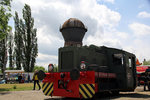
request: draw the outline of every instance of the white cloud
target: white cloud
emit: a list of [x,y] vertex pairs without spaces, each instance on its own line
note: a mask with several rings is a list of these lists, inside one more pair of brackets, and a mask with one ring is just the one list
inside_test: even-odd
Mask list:
[[116,35],[121,39],[127,39],[129,37],[128,34],[129,33],[123,32],[117,32]]
[[50,55],[46,54],[38,53],[37,61],[36,65],[43,66],[47,69],[48,64],[53,63],[54,64],[58,64],[58,56],[54,55]]
[[[145,38],[138,38],[134,40],[134,45],[135,43],[134,50],[135,48],[135,53],[138,59],[139,57],[140,61],[143,61],[145,59],[149,60],[150,59],[149,54],[150,56],[150,51],[149,53],[150,49],[149,46],[150,40]],[[148,36],[146,37],[149,38],[150,36],[150,35]]]
[[104,33],[105,34],[100,35],[97,33],[93,35],[88,36],[88,37],[85,41],[84,39],[85,44],[91,45],[89,44],[94,44],[98,46],[102,46],[102,45],[114,48],[117,48],[122,49],[123,48],[122,43],[122,41],[127,39],[128,36],[127,33],[123,32],[113,31],[109,31],[105,30]]
[[[88,31],[85,37],[87,38],[88,36],[92,34],[94,35],[95,34],[99,35],[104,34],[104,27],[108,29],[111,29],[117,26],[121,18],[121,16],[119,13],[108,8],[106,7],[108,6],[98,4],[96,0],[86,0],[77,0],[73,1],[67,0],[59,1],[61,0],[53,0],[49,1],[45,0],[39,0],[35,2],[34,0],[14,0],[12,4],[12,10],[15,11],[13,10],[19,11],[20,17],[21,15],[21,10],[19,9],[22,9],[24,4],[25,3],[30,5],[32,10],[32,14],[35,20],[35,26],[38,30],[37,29],[38,40],[40,44],[38,45],[40,46],[39,48],[44,45],[46,48],[47,46],[45,45],[48,45],[52,47],[55,46],[55,42],[51,40],[56,40],[60,41],[56,43],[61,44],[62,44],[62,37],[60,32],[59,31],[59,27],[61,23],[62,25],[64,21],[71,17],[75,17],[81,20],[87,27],[88,25]],[[108,0],[112,2],[115,0]],[[41,48],[40,51],[45,48]]]
[[[134,48],[134,43],[132,43],[132,34],[130,35],[127,33],[118,31],[116,27],[117,27],[121,19],[121,16],[119,12],[109,9],[106,5],[102,5],[97,2],[97,0],[36,0],[38,1],[32,0],[13,0],[12,3],[12,10],[15,11],[15,10],[19,12],[20,16],[22,16],[21,13],[23,7],[25,2],[31,6],[32,14],[33,18],[34,16],[35,26],[37,29],[38,42],[39,48],[39,52],[37,60],[37,64],[40,65],[44,66],[47,68],[48,63],[58,63],[58,49],[59,47],[63,47],[64,43],[63,37],[59,31],[59,28],[67,19],[72,18],[77,18],[83,22],[88,28],[88,32],[86,34],[84,40],[83,38],[83,43],[87,45],[94,44],[99,46],[104,45],[111,47],[119,48],[122,49],[129,50],[134,53],[136,53],[140,55],[142,51],[138,51],[136,52]],[[133,32],[137,35],[149,34],[150,27],[146,25],[138,23],[134,23],[130,25],[129,26]],[[108,2],[114,3],[114,0],[104,0]]]
[[[38,60],[44,61],[48,61],[49,58],[53,60],[56,60],[57,58],[57,56],[53,55],[48,55],[40,53],[38,55]],[[50,62],[51,62],[51,61],[50,60]]]
[[141,18],[150,18],[150,13],[149,13],[145,11],[141,12],[139,12],[137,16]]
[[135,56],[141,61],[143,61],[144,57],[146,59],[150,59],[149,54],[150,56],[150,52],[149,52],[150,50],[149,45],[150,41],[149,36],[150,38],[150,26],[140,23],[136,22],[135,22],[131,24],[130,23],[129,27],[133,32],[134,34],[132,35],[131,33],[131,38],[130,36],[127,42],[129,44],[125,46],[125,49],[137,55]]
[[143,24],[135,22],[135,23],[130,24],[129,27],[134,33],[135,34],[138,36],[145,35],[150,35],[150,26]]
[[114,0],[97,0],[98,2],[105,1],[103,2],[108,2],[113,4],[114,2]]

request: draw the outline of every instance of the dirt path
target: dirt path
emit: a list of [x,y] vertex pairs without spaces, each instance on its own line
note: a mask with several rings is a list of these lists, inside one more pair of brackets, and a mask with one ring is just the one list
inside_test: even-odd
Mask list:
[[[0,100],[59,100],[58,97],[54,97],[52,98],[48,96],[44,96],[41,90],[40,91],[36,90],[34,91],[20,91],[4,92],[0,92]],[[146,91],[143,91],[143,87],[139,87],[134,91],[136,92],[121,92],[119,96],[109,96],[101,97],[98,99],[95,100],[150,100],[150,92],[148,91],[144,92]]]
[[4,92],[0,92],[0,100],[41,100],[49,98],[49,97],[44,96],[42,92],[43,91],[34,90],[36,91],[18,91]]

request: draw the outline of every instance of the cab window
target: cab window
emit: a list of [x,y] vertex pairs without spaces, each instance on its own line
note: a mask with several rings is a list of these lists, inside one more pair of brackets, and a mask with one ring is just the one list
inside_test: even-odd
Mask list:
[[113,54],[113,64],[116,65],[123,65],[123,54]]
[[132,62],[131,57],[129,57],[128,62],[129,67],[131,68],[132,66]]

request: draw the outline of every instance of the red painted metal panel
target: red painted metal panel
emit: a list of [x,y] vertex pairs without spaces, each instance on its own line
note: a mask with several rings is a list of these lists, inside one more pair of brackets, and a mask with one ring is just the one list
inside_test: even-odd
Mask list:
[[[78,80],[72,80],[70,77],[70,72],[60,72],[50,73],[46,73],[46,77],[44,78],[43,82],[52,82],[54,83],[53,96],[56,96],[69,97],[79,98],[81,95],[79,93],[79,85],[82,84],[95,84],[95,72],[93,71],[82,71],[81,73],[80,71],[80,76]],[[66,89],[60,88],[58,86],[58,81],[61,80],[65,83],[67,82],[67,85]],[[65,77],[63,78],[61,78],[61,73],[64,73],[65,75]]]
[[146,68],[147,70],[149,66],[137,66],[136,69],[138,73],[141,73],[146,71]]

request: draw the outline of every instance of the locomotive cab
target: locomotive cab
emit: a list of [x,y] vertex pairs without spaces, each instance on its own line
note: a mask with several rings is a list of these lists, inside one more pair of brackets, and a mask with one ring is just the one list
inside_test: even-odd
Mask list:
[[99,51],[100,52],[96,52],[94,47],[90,46],[91,47],[86,46],[80,47],[75,47],[69,46],[71,47],[64,47],[59,49],[59,70],[60,72],[64,72],[68,71],[69,72],[74,69],[78,69],[79,71],[83,71],[83,69],[81,67],[81,63],[84,62],[85,66],[84,71],[87,70],[91,70],[96,71],[101,67],[107,67],[107,61],[106,54],[103,53]]

